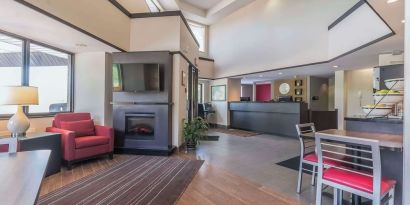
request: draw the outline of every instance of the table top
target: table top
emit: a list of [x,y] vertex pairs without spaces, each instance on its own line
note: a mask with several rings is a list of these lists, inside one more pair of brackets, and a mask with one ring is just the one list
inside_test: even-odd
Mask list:
[[[382,147],[398,149],[402,149],[403,147],[403,135],[386,134],[380,133],[361,132],[344,130],[330,129],[329,130],[325,130],[317,132],[318,133],[330,136],[334,135],[335,136],[344,136],[357,138],[368,139],[379,140],[381,148]],[[311,133],[306,133],[308,134],[303,134],[304,137],[313,137],[315,136]]]
[[8,204],[22,205],[35,204],[46,169],[51,151],[49,150],[40,150],[36,151],[32,151],[12,153],[13,154],[6,153],[0,154],[0,195],[1,203]]
[[[27,133],[26,136],[21,137],[17,138],[20,140],[24,140],[34,138],[44,137],[51,136],[60,135],[59,133],[43,132],[35,132],[33,133]],[[10,136],[0,136],[0,138],[10,138]]]

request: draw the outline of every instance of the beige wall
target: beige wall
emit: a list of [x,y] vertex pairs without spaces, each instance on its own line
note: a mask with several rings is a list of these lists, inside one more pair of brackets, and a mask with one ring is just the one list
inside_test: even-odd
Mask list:
[[183,135],[183,128],[184,124],[187,114],[187,108],[186,110],[187,102],[187,92],[186,94],[187,84],[184,86],[181,85],[182,80],[182,76],[181,72],[183,71],[186,73],[185,82],[188,83],[188,70],[189,64],[181,55],[177,54],[173,56],[173,68],[174,66],[173,75],[173,89],[172,96],[173,100],[172,117],[172,127],[173,127],[172,131],[173,137],[172,144],[175,146],[180,146],[184,142]]
[[96,124],[112,125],[112,104],[111,106],[112,98],[112,62],[111,55],[103,52],[95,52],[91,53],[76,54],[75,59],[75,75],[74,106],[75,112],[90,112]]
[[182,20],[180,17],[180,26],[179,24],[180,30],[180,46],[179,50],[194,64],[197,64],[199,56],[199,47],[194,39],[194,38],[189,31],[186,25]]
[[172,16],[170,17],[162,17],[140,18],[136,18],[131,20],[131,28],[130,51],[156,51],[160,50],[179,51],[181,42],[180,39],[181,31],[180,26],[181,22],[181,18],[178,16]]
[[[307,96],[308,91],[307,87],[308,89],[307,83],[308,85],[307,78],[305,77],[301,78],[295,78],[279,80],[275,80],[272,87],[271,87],[273,90],[273,99],[277,99],[278,96],[293,96],[293,98],[298,97],[302,97],[304,101],[308,103]],[[282,84],[283,83],[288,83],[290,86],[290,90],[288,94],[284,95],[280,94],[279,89],[280,84]],[[301,85],[303,86],[295,87],[295,80],[302,80],[303,84]],[[302,89],[302,95],[295,95],[295,89]]]
[[130,19],[108,1],[84,0],[79,1],[65,0],[25,0],[28,2],[64,20],[109,42],[125,50],[129,50],[130,40]]
[[347,102],[347,109],[346,116],[351,117],[366,114],[362,111],[361,106],[374,103],[373,92],[373,68],[366,69],[362,69],[356,70],[346,71],[345,75],[346,79],[345,78],[345,83]]
[[210,61],[204,60],[199,59],[197,62],[198,62],[199,76],[199,78],[205,78],[210,79],[214,78],[214,62]]

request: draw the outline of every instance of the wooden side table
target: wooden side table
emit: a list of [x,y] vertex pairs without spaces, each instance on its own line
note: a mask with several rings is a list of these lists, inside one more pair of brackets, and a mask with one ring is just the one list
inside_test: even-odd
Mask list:
[[48,176],[60,172],[62,159],[61,144],[61,134],[57,133],[40,132],[38,133],[29,133],[24,137],[19,137],[19,151],[23,151],[46,150],[51,150],[51,153],[46,172],[44,176]]

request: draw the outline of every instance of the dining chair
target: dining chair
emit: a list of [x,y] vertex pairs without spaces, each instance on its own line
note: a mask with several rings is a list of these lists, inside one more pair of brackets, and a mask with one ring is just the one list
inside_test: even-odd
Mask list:
[[18,141],[17,143],[17,138],[0,138],[0,154],[3,153],[16,153],[17,151],[17,147]]
[[[381,167],[380,148],[378,140],[364,139],[343,136],[327,135],[316,133],[316,147],[319,160],[318,165],[318,172],[316,198],[316,205],[321,205],[322,197],[322,185],[333,187],[334,197],[334,205],[342,205],[342,190],[358,196],[367,198],[373,201],[372,205],[380,205],[382,200],[390,205],[394,205],[394,193],[396,181],[382,177],[381,172]],[[325,167],[324,160],[335,160],[342,163],[331,165],[327,168]],[[341,156],[350,158],[353,160],[344,160],[344,158],[339,158],[329,157],[328,152],[335,156]]]
[[[301,192],[302,181],[303,177],[303,171],[306,171],[312,173],[311,184],[313,187],[315,184],[315,180],[317,172],[318,160],[315,149],[315,137],[316,129],[314,123],[306,123],[304,124],[297,124],[296,127],[297,132],[300,144],[300,149],[301,151],[300,156],[300,160],[298,176],[297,193]],[[339,164],[339,162],[334,160],[325,160],[325,165]],[[302,167],[306,164],[312,166],[312,170],[306,169]]]

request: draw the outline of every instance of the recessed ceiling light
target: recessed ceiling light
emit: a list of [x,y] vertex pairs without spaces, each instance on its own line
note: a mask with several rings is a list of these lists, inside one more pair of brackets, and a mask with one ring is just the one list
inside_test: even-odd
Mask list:
[[401,22],[401,23],[405,23],[405,22],[404,18]]
[[259,75],[259,77],[263,77],[263,75]]
[[387,4],[388,2],[389,4],[397,2],[399,0],[387,0]]
[[281,75],[284,73],[280,72],[277,74]]
[[337,65],[332,66],[335,68],[336,68],[340,67]]

